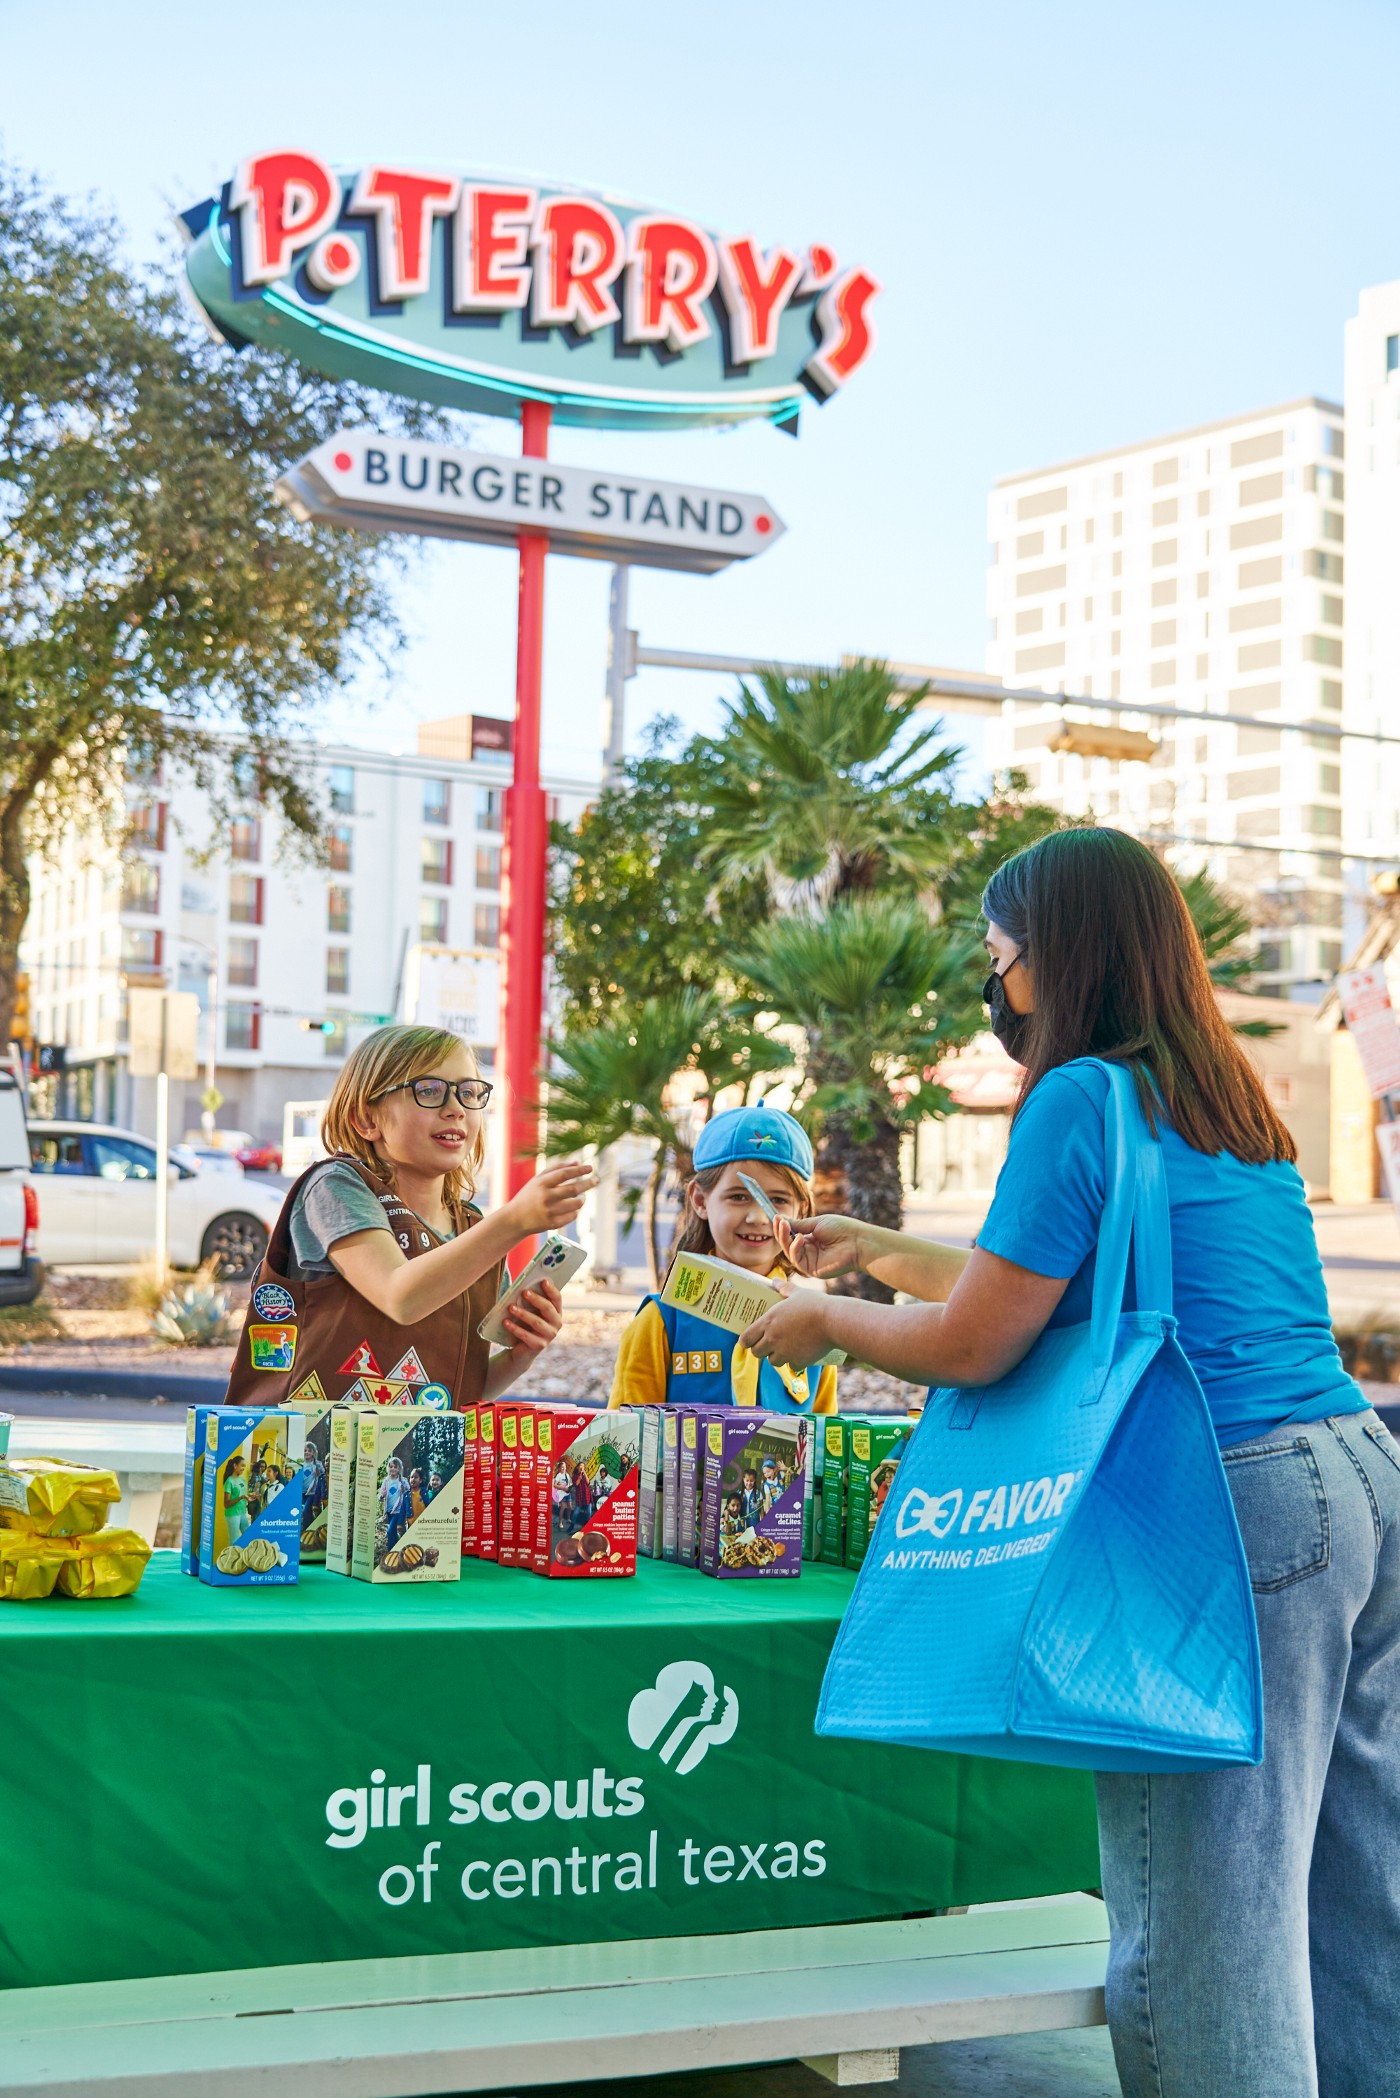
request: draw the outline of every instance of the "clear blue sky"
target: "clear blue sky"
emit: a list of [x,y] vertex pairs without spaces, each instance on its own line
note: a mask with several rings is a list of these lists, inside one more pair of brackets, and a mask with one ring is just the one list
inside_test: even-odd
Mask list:
[[[713,579],[640,575],[633,618],[652,643],[818,660],[852,649],[944,664],[980,664],[984,637],[985,494],[995,476],[1311,391],[1338,397],[1344,326],[1359,287],[1400,275],[1393,118],[1400,79],[1400,9],[1374,1],[1171,0],[950,7],[941,0],[646,6],[635,0],[534,0],[522,5],[245,0],[215,13],[157,0],[0,0],[0,145],[64,189],[108,201],[141,257],[156,256],[166,208],[204,196],[253,148],[300,144],[349,162],[370,156],[538,172],[653,200],[719,227],[799,244],[820,237],[883,278],[878,352],[842,398],[805,414],[798,443],[766,430],[671,437],[562,432],[561,456],[764,492],[790,526],[783,543],[746,570]],[[489,549],[435,548],[401,596],[411,640],[389,704],[368,679],[336,705],[331,725],[385,745],[404,740],[407,721],[453,711],[509,712],[513,686],[514,561]],[[550,563],[545,760],[583,765],[595,752],[604,660],[607,572],[601,565]],[[664,709],[712,722],[721,681],[652,671],[630,687],[632,724]],[[482,439],[509,448],[509,429],[483,423]]]

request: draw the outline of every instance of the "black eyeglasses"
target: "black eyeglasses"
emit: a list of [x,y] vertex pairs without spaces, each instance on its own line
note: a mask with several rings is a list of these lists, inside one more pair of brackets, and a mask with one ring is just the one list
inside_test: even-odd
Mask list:
[[398,1090],[410,1090],[417,1105],[425,1109],[441,1109],[451,1093],[464,1109],[481,1109],[487,1105],[493,1093],[493,1083],[476,1078],[452,1082],[439,1078],[425,1077],[404,1083],[373,1096],[376,1101]]

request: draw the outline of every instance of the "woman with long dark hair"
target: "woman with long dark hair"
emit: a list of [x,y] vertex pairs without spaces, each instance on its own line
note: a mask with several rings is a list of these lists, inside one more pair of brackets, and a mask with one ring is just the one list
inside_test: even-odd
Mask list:
[[753,1352],[802,1366],[836,1346],[898,1377],[938,1385],[991,1385],[1024,1357],[1044,1328],[1088,1319],[1105,1184],[1106,1062],[1129,1067],[1166,1166],[1177,1336],[1200,1380],[1218,1438],[1251,1571],[1263,1666],[1266,1741],[1264,1763],[1196,1774],[1108,1775],[1097,1778],[1104,1888],[1111,1923],[1108,2015],[1125,2098],[1400,2098],[1400,1451],[1339,1362],[1295,1148],[1246,1053],[1219,1013],[1199,939],[1175,881],[1147,849],[1117,831],[1082,829],[1056,833],[1002,865],[985,890],[991,1025],[1026,1071],[996,1196],[971,1254],[842,1218],[819,1217],[784,1227],[794,1269],[826,1277],[860,1269],[923,1302],[895,1307],[799,1292],[742,1336]]

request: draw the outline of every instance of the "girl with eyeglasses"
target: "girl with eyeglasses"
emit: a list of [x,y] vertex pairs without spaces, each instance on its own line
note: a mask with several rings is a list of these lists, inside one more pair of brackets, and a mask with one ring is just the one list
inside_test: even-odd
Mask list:
[[[350,1054],[336,1081],[322,1122],[329,1157],[315,1164],[290,1187],[253,1289],[225,1403],[247,1406],[328,1400],[468,1406],[501,1394],[562,1329],[562,1299],[547,1281],[520,1301],[505,1321],[511,1344],[494,1355],[476,1330],[501,1293],[506,1256],[520,1241],[573,1222],[594,1179],[588,1167],[564,1163],[539,1174],[489,1218],[472,1202],[485,1153],[484,1115],[493,1087],[482,1079],[472,1050],[449,1032],[425,1026],[392,1026],[372,1033]],[[268,1325],[292,1334],[291,1357],[262,1343]],[[260,1367],[259,1358],[278,1360],[276,1371]]]

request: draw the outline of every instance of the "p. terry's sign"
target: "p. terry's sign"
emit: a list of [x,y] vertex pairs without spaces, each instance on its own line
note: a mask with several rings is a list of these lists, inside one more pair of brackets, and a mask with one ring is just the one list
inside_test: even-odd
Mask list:
[[317,370],[440,404],[500,414],[522,399],[547,401],[560,422],[618,428],[683,427],[761,418],[794,428],[804,399],[827,400],[856,373],[875,345],[871,308],[880,287],[868,270],[844,265],[830,246],[762,246],[753,235],[719,235],[688,218],[648,210],[595,193],[377,164],[344,173],[308,151],[275,151],[249,157],[219,194],[182,213],[190,284],[203,310],[226,339],[281,348]]

